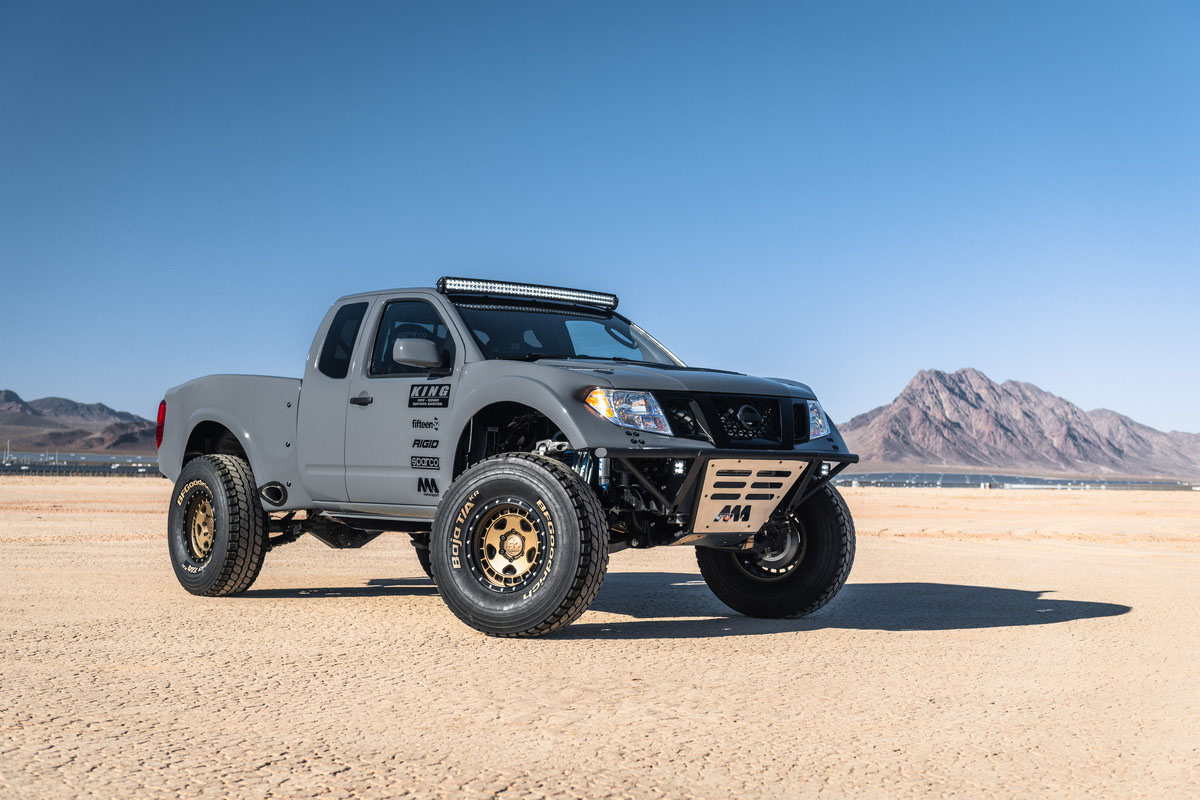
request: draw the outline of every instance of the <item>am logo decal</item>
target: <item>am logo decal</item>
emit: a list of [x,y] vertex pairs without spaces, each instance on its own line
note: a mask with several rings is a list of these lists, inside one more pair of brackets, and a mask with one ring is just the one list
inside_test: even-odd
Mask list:
[[726,504],[718,514],[713,522],[749,522],[751,511],[751,505],[747,504],[743,505],[732,505]]

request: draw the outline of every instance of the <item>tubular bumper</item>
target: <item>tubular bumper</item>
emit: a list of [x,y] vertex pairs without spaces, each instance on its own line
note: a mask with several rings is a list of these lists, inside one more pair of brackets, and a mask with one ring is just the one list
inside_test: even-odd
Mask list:
[[[634,476],[642,486],[667,507],[667,515],[682,526],[673,543],[709,546],[736,546],[748,540],[755,533],[696,533],[697,510],[701,500],[701,486],[710,461],[734,459],[806,462],[802,475],[780,499],[770,516],[775,517],[788,514],[848,466],[859,461],[857,455],[838,450],[737,450],[685,447],[642,449],[638,448],[600,448],[594,450],[596,457],[613,459]],[[691,464],[672,496],[650,480],[635,462],[645,459],[691,460]],[[829,464],[828,471],[822,474],[821,464]]]

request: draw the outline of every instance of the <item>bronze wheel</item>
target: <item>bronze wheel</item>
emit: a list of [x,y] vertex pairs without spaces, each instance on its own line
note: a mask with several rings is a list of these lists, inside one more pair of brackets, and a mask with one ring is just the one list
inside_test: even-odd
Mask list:
[[496,499],[486,504],[477,515],[472,538],[472,569],[483,584],[494,591],[507,592],[515,591],[525,586],[538,571],[545,533],[545,526],[528,503],[518,498],[506,497]]
[[207,495],[197,493],[191,500],[185,513],[185,527],[188,533],[188,545],[191,556],[198,561],[205,561],[211,553],[214,537],[214,515],[211,500]]

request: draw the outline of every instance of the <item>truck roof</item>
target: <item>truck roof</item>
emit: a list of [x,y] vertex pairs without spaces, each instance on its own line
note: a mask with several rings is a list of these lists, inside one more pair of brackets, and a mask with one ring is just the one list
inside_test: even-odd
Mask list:
[[615,311],[620,299],[614,294],[566,287],[485,279],[442,276],[435,287],[416,287],[355,293],[338,298],[338,302],[381,294],[404,293],[441,294],[449,296],[472,296],[506,298],[518,298],[528,301],[541,301],[582,305],[598,307],[608,311]]
[[403,288],[382,289],[359,292],[345,295],[338,298],[335,302],[340,302],[354,299],[370,297],[383,294],[419,293],[436,294],[436,289],[432,287],[401,287]]

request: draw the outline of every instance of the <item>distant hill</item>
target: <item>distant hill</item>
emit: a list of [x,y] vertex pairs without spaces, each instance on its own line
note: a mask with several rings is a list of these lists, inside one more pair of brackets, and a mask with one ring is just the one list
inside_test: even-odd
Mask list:
[[12,390],[0,390],[0,445],[9,440],[13,450],[24,451],[112,452],[138,454],[155,452],[154,439],[155,423],[128,412],[116,411],[100,403],[84,404],[64,398],[48,397],[26,402]]
[[977,370],[968,368],[951,373],[934,370],[919,371],[892,403],[862,414],[839,426],[850,447],[866,461],[1031,471],[1183,477],[1200,476],[1200,434],[1159,431],[1105,408],[1089,412],[1032,384],[1009,380],[999,385]]
[[43,416],[64,424],[70,424],[86,429],[99,429],[115,423],[134,423],[147,421],[131,413],[116,411],[101,403],[85,404],[59,397],[48,397],[29,401],[27,405]]

